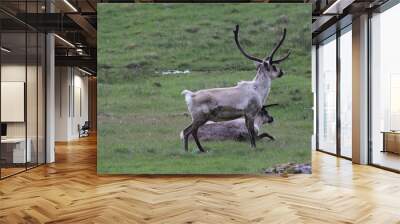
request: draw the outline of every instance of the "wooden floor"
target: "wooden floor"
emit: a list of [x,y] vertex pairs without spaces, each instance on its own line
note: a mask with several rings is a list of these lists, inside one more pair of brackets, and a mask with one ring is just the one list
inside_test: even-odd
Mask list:
[[386,223],[400,223],[400,175],[372,167],[353,165],[348,161],[320,153],[313,153],[313,175],[297,175],[289,177],[239,176],[96,176],[96,142],[92,136],[81,141],[57,145],[56,163],[40,167],[4,180],[0,181],[0,223],[185,223]]
[[6,177],[17,173],[22,172],[26,170],[25,167],[21,168],[16,168],[10,167],[4,168],[5,167],[1,168],[1,174],[2,176],[0,177]]

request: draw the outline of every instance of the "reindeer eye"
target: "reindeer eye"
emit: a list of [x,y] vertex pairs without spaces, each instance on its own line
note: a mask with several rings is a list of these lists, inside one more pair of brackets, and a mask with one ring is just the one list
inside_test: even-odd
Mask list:
[[272,65],[273,70],[276,71],[277,70],[275,65]]
[[264,63],[264,66],[267,71],[270,71],[270,65],[266,63]]

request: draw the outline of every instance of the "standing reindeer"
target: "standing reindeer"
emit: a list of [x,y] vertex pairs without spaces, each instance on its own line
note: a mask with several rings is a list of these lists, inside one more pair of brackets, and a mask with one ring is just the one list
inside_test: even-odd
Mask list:
[[241,46],[239,42],[239,25],[236,25],[236,29],[233,31],[236,45],[243,55],[256,63],[256,73],[255,78],[251,81],[245,81],[239,82],[235,87],[207,89],[194,92],[187,90],[182,91],[190,113],[192,118],[192,123],[183,130],[184,144],[185,151],[188,151],[188,138],[191,133],[201,153],[205,151],[201,145],[197,135],[199,127],[203,125],[208,121],[215,121],[213,122],[233,120],[244,116],[246,126],[250,137],[251,147],[256,148],[256,134],[254,128],[254,121],[270,91],[271,81],[276,78],[283,76],[283,71],[275,65],[290,57],[290,51],[282,58],[275,60],[273,59],[274,55],[285,39],[286,33],[286,29],[283,30],[283,34],[280,40],[273,50],[271,54],[263,59],[252,56],[246,53]]

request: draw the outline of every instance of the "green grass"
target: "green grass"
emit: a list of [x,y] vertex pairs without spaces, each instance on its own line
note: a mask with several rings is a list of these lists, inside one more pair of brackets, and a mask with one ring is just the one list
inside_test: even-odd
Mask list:
[[[311,10],[309,5],[287,4],[215,4],[211,5],[187,4],[99,4],[98,62],[99,66],[98,104],[99,118],[98,169],[99,173],[261,173],[263,169],[279,163],[292,162],[310,162],[310,138],[312,131],[312,105],[310,61],[310,22]],[[186,105],[180,93],[183,89],[194,90],[235,85],[238,81],[253,79],[255,72],[255,66],[240,54],[234,43],[232,30],[237,22],[241,25],[241,44],[250,52],[261,57],[268,53],[279,36],[282,27],[288,27],[288,36],[279,54],[291,48],[292,52],[290,59],[280,65],[288,75],[273,81],[268,103],[280,103],[279,107],[271,108],[270,113],[276,119],[273,124],[263,128],[276,137],[276,141],[258,140],[257,150],[252,150],[248,142],[223,141],[215,142],[202,142],[209,153],[199,154],[194,143],[190,142],[190,152],[184,152],[182,143],[179,138],[179,132],[190,123],[190,118],[184,115],[187,111]],[[160,75],[160,72],[169,69],[188,69],[192,72],[187,75]]]

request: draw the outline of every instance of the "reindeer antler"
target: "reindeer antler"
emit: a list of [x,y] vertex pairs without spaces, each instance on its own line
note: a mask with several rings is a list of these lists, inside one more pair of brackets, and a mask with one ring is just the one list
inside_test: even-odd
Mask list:
[[274,60],[271,62],[277,64],[287,59],[291,53],[290,49],[285,56],[279,59],[275,60]]
[[267,59],[271,64],[274,63],[278,63],[288,58],[290,54],[290,52],[286,53],[288,54],[282,58],[281,58],[277,60],[273,60],[273,57],[276,52],[282,44],[285,39],[286,35],[286,27],[285,29],[284,27],[282,36],[280,40],[274,48],[272,52],[267,58]]
[[241,46],[238,39],[239,31],[239,25],[236,25],[236,27],[234,31],[233,29],[235,40],[235,42],[238,48],[243,55],[247,58],[251,60],[256,61],[260,63],[264,62],[263,61],[263,60],[250,55],[245,52]]
[[280,105],[277,103],[272,104],[265,105],[261,108],[264,109],[270,107]]

